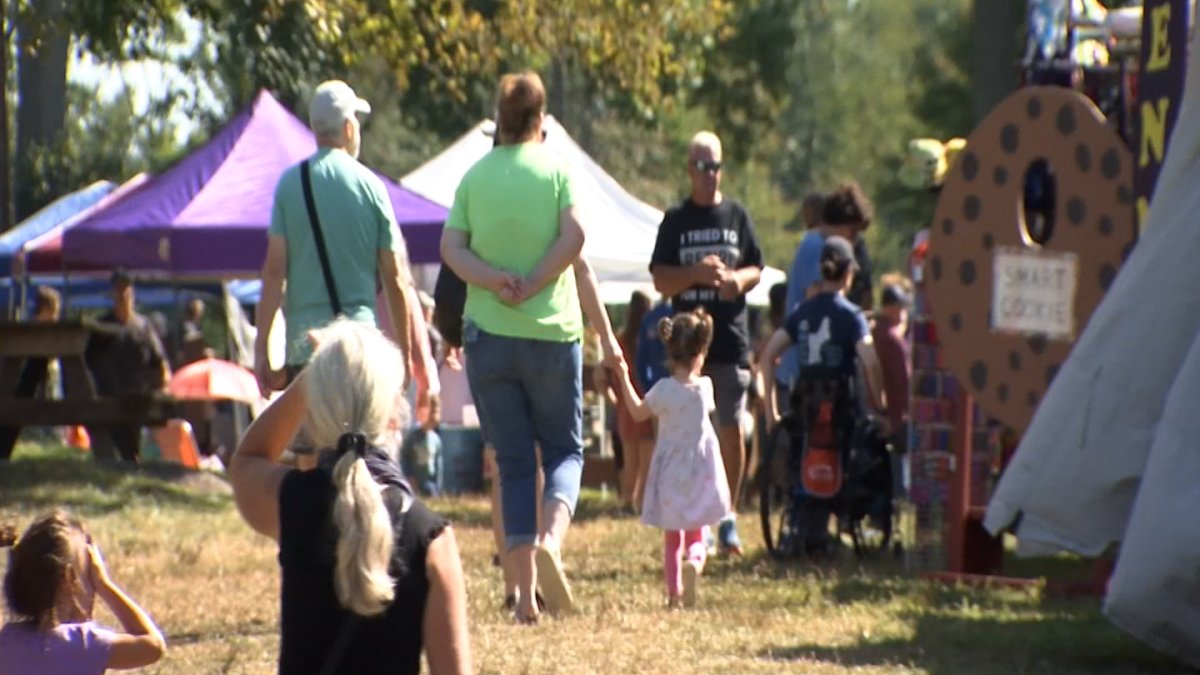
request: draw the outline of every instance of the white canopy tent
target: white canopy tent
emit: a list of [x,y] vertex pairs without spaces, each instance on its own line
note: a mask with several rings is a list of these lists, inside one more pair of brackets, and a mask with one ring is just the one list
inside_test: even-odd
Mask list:
[[[663,212],[639,200],[630,194],[585,152],[552,116],[545,119],[546,145],[566,159],[570,167],[580,206],[587,220],[588,234],[584,252],[600,279],[603,302],[623,304],[634,290],[642,290],[653,297],[655,293],[648,267]],[[450,207],[462,175],[493,147],[495,124],[490,121],[482,121],[438,155],[399,180],[402,186],[436,203]],[[784,280],[784,272],[773,268],[765,268],[761,283],[747,297],[751,304],[766,306],[769,286]]]

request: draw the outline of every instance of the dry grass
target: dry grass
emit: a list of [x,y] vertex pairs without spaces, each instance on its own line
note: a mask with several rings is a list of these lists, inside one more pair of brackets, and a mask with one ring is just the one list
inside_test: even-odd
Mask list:
[[[565,560],[581,607],[576,615],[532,628],[515,627],[500,609],[502,594],[499,572],[489,564],[493,551],[486,500],[435,500],[433,507],[452,518],[459,535],[467,574],[476,665],[480,673],[1103,673],[1178,673],[1181,669],[1118,632],[1101,617],[1094,602],[1046,599],[1036,592],[954,588],[913,581],[889,561],[864,568],[850,559],[826,568],[779,565],[755,553],[736,560],[715,560],[702,578],[702,610],[669,611],[663,607],[659,535],[618,512],[613,501],[587,493],[568,543]],[[64,452],[21,446],[16,463],[0,467],[0,521],[16,518],[22,526],[38,511],[62,505],[84,518],[104,548],[115,578],[152,613],[168,636],[170,651],[152,673],[274,673],[277,647],[278,580],[274,546],[241,524],[221,479],[158,467],[130,473],[97,467]],[[741,528],[751,553],[762,549],[750,514]]]

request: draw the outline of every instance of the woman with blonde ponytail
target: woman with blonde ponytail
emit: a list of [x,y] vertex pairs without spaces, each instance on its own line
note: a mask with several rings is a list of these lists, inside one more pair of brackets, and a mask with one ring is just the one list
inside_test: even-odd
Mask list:
[[[405,375],[401,352],[376,329],[340,319],[311,335],[317,348],[308,366],[284,393],[252,424],[240,444],[229,468],[236,502],[248,525],[279,542],[282,588],[280,674],[419,673],[421,652],[425,652],[431,674],[471,672],[464,579],[455,536],[446,521],[421,505],[403,478],[396,457],[395,430],[407,428],[408,408],[401,391]],[[280,465],[278,459],[302,425],[316,452],[316,467],[305,472]]]

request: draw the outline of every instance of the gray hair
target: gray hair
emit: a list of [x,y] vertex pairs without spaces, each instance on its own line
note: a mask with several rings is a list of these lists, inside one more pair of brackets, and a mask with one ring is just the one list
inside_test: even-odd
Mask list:
[[[399,349],[376,328],[342,318],[314,333],[318,346],[308,366],[306,431],[316,448],[333,448],[344,432],[363,433],[371,443],[395,454],[394,442],[389,442],[390,430],[407,427],[409,411],[402,394],[405,368]],[[346,453],[334,466],[333,479],[337,492],[332,515],[338,534],[336,549],[335,590],[341,605],[357,614],[368,617],[382,613],[394,598],[394,581],[388,572],[393,546],[393,525],[382,497],[382,487],[374,481],[364,461],[353,453]]]
[[719,160],[722,156],[722,145],[720,139],[714,132],[708,131],[700,131],[694,135],[689,143],[689,153],[699,148],[706,148],[711,150],[714,156]]

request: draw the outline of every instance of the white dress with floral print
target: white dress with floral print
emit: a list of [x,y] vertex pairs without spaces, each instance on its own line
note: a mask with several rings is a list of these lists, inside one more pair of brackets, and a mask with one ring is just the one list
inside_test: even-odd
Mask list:
[[709,417],[715,406],[712,381],[707,377],[699,377],[685,384],[674,377],[667,377],[659,380],[646,395],[645,402],[658,420],[658,434],[644,495],[641,518],[643,523],[666,530],[692,530],[717,522],[730,513],[730,495],[718,439]]

